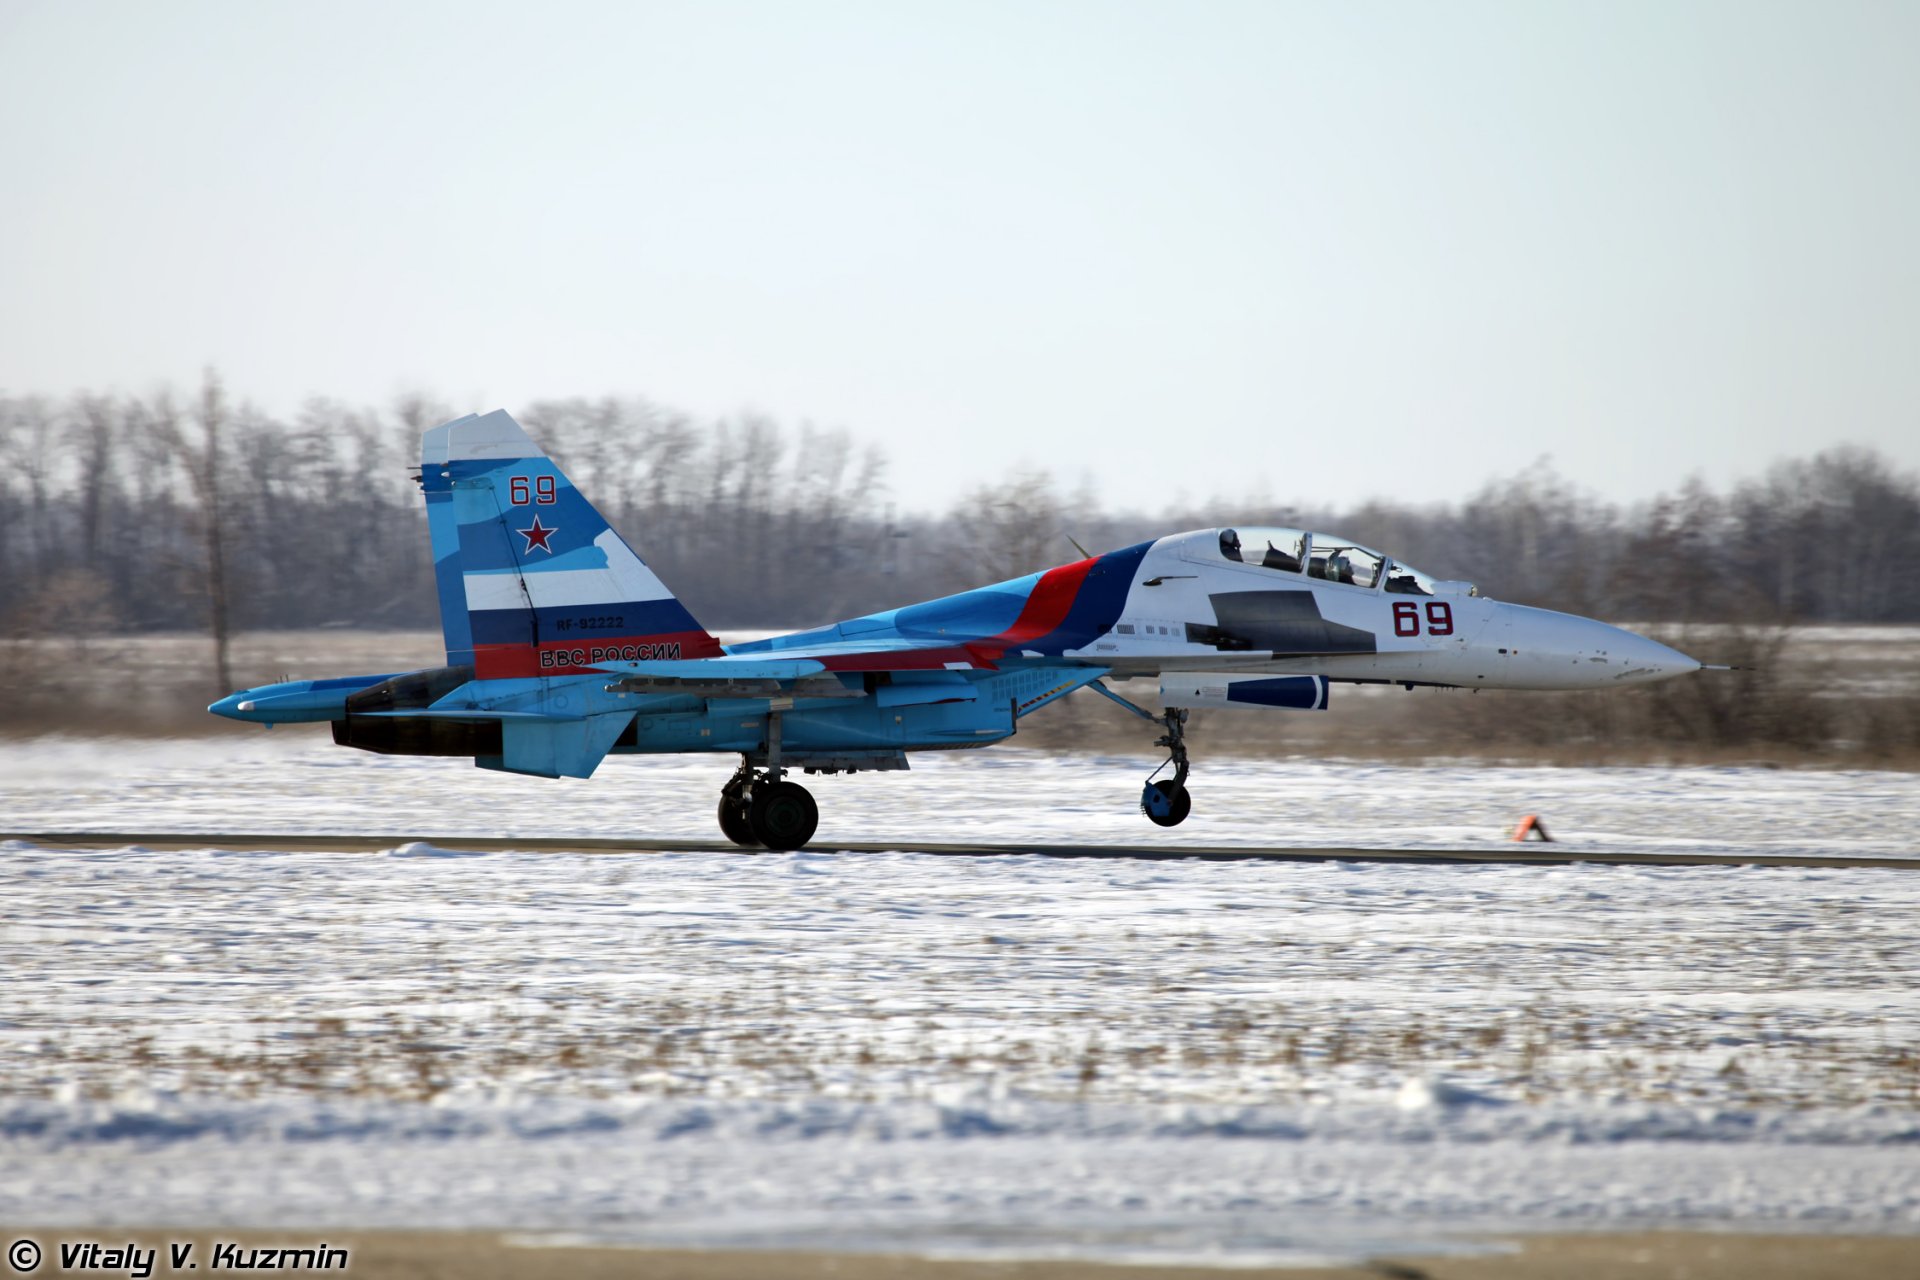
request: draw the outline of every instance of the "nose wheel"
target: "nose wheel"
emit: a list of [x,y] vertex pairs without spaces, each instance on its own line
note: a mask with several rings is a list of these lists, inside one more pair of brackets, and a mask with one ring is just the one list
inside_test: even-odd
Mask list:
[[1169,760],[1154,771],[1156,775],[1170,763],[1175,769],[1172,778],[1156,780],[1151,774],[1142,793],[1141,808],[1151,821],[1162,827],[1176,826],[1185,820],[1191,811],[1191,797],[1185,785],[1189,772],[1189,761],[1184,742],[1184,727],[1188,714],[1187,709],[1169,708],[1158,718],[1166,727],[1166,732],[1154,744],[1169,749]]
[[1141,805],[1149,820],[1162,827],[1172,827],[1184,821],[1191,811],[1191,797],[1184,785],[1168,779],[1148,783],[1144,790]]
[[[1185,784],[1190,771],[1188,754],[1184,742],[1185,725],[1189,714],[1185,708],[1168,708],[1156,716],[1107,688],[1102,681],[1095,680],[1087,686],[1142,718],[1163,726],[1165,731],[1154,744],[1168,749],[1169,758],[1150,774],[1142,793],[1140,808],[1154,824],[1164,827],[1176,826],[1185,820],[1191,812],[1191,798]],[[1169,765],[1173,766],[1173,776],[1163,779],[1156,776]]]

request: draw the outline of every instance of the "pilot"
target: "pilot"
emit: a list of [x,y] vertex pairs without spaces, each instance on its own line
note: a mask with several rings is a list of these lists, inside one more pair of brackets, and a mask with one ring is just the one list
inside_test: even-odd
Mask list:
[[1297,555],[1293,553],[1275,546],[1271,539],[1267,539],[1267,547],[1261,562],[1263,567],[1296,573],[1300,567]]
[[1242,557],[1240,540],[1236,530],[1232,529],[1223,529],[1219,539],[1222,556],[1230,561],[1241,562]]
[[1421,584],[1417,576],[1403,566],[1395,564],[1391,570],[1387,581],[1386,590],[1392,593],[1425,595],[1430,594]]
[[1354,575],[1351,561],[1344,551],[1336,551],[1329,555],[1327,562],[1327,576],[1329,580],[1350,584],[1354,584]]

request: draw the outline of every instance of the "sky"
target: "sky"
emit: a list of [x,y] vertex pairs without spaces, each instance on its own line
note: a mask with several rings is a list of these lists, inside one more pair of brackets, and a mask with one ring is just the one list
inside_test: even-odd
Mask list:
[[0,1],[0,393],[192,387],[207,365],[268,412],[291,413],[312,394],[378,406],[423,389],[462,413],[559,396],[640,395],[705,417],[752,411],[844,430],[885,448],[894,500],[934,509],[1023,465],[1086,481],[1105,506],[1152,510],[1180,497],[1257,495],[1324,509],[1377,496],[1452,503],[1542,457],[1597,496],[1631,502],[1700,475],[1717,487],[1842,441],[1876,447],[1905,470],[1920,460],[1920,3],[1212,3],[1208,2],[405,3]]

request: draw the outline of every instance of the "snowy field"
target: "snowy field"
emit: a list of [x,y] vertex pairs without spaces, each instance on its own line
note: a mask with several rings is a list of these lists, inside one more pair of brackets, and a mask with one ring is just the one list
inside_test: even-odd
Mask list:
[[1660,1225],[1920,1233],[1920,873],[1842,869],[1308,865],[834,855],[833,840],[999,839],[1493,848],[1519,813],[1540,812],[1568,848],[1914,856],[1920,787],[1910,775],[1743,770],[1415,768],[1202,760],[1189,824],[1161,833],[1131,809],[1147,759],[1074,760],[1006,750],[917,759],[913,774],[817,780],[824,816],[817,850],[803,854],[454,855],[419,841],[434,834],[710,837],[723,760],[613,761],[588,784],[502,778],[453,762],[376,758],[282,732],[179,744],[54,741],[0,744],[0,829],[391,833],[382,855],[60,852],[21,842],[0,847],[0,1218],[51,1225],[507,1226],[536,1237],[1213,1261],[1299,1261],[1444,1246],[1470,1231]]

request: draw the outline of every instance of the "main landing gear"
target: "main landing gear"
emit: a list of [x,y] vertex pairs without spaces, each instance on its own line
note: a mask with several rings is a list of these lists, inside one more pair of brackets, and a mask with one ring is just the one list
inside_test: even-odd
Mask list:
[[[1089,687],[1144,719],[1165,726],[1165,733],[1154,743],[1169,750],[1169,758],[1150,774],[1142,794],[1141,809],[1154,824],[1164,827],[1176,826],[1187,818],[1191,810],[1191,798],[1185,784],[1190,772],[1189,760],[1184,741],[1185,724],[1189,713],[1185,708],[1168,708],[1156,716],[1110,690],[1097,679]],[[1170,763],[1174,769],[1172,777],[1155,781],[1156,777]]]
[[818,808],[811,794],[801,785],[784,780],[779,751],[779,712],[770,715],[767,765],[758,771],[745,756],[739,769],[722,789],[718,807],[718,820],[722,833],[735,844],[785,852],[806,846],[818,826]]
[[719,827],[731,842],[746,847],[762,847],[780,852],[802,848],[811,839],[818,825],[818,808],[811,794],[799,784],[775,778],[758,777],[744,765],[722,790],[718,808]]

